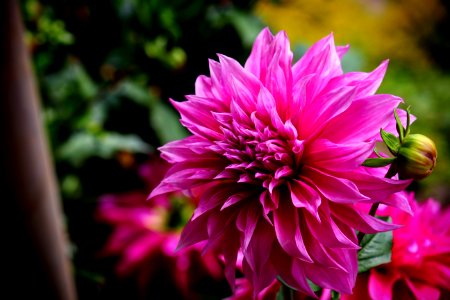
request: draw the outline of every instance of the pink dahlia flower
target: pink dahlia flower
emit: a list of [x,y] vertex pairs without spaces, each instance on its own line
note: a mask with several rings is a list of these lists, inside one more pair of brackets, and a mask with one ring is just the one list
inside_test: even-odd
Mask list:
[[[180,198],[180,195],[166,195],[158,197],[158,201],[150,203],[146,200],[148,192],[144,191],[135,191],[116,195],[106,195],[101,197],[97,213],[98,219],[113,226],[113,230],[103,250],[102,255],[112,255],[121,257],[116,266],[116,273],[122,277],[135,278],[140,288],[141,298],[146,299],[161,298],[198,299],[207,294],[212,294],[218,290],[225,294],[227,290],[223,288],[224,274],[222,261],[211,252],[202,253],[203,244],[194,245],[176,252],[176,246],[180,238],[180,230],[170,223],[179,216],[174,212],[183,213],[183,209],[176,211],[171,198],[176,197]],[[162,161],[154,160],[142,167],[140,171],[150,188],[159,182],[168,166]],[[190,203],[184,203],[184,207],[188,207]],[[186,198],[185,202],[190,202]]]
[[221,252],[226,262],[226,276],[233,288],[237,252],[243,252],[243,272],[254,288],[254,295],[268,286],[278,277],[297,290],[312,295],[307,279],[322,287],[350,294],[356,278],[358,242],[355,235],[355,230],[371,233],[390,230],[396,227],[359,211],[355,205],[359,203],[385,202],[389,205],[402,205],[397,197],[387,197],[405,188],[409,182],[383,178],[386,170],[370,169],[360,166],[373,152],[374,144],[379,138],[380,128],[394,128],[393,110],[402,100],[396,96],[375,93],[382,80],[387,66],[385,61],[371,73],[355,72],[343,74],[340,59],[349,47],[336,47],[331,34],[312,46],[298,62],[292,64],[293,55],[285,33],[281,32],[274,36],[265,28],[257,38],[249,58],[243,67],[234,59],[219,54],[219,62],[210,60],[210,76],[198,76],[195,87],[195,95],[187,96],[185,102],[172,102],[181,115],[181,122],[194,135],[161,146],[162,157],[173,165],[160,185],[151,193],[150,198],[169,192],[188,189],[199,198],[199,204],[182,234],[179,249],[207,239],[207,248],[214,248]]
[[346,299],[375,299],[379,300],[404,299],[447,299],[450,295],[450,208],[442,209],[441,205],[432,198],[421,204],[415,204],[414,195],[410,193],[409,200],[414,212],[413,216],[397,210],[389,210],[394,222],[405,225],[400,229],[393,231],[392,261],[373,269],[368,273],[359,276],[355,290],[355,295],[343,297]]

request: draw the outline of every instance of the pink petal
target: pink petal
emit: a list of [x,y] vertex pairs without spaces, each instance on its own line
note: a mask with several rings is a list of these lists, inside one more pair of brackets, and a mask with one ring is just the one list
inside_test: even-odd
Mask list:
[[401,227],[401,226],[385,222],[379,219],[363,213],[358,211],[358,209],[349,205],[345,205],[335,204],[330,202],[331,211],[334,217],[344,223],[354,228],[359,231],[366,233],[372,234],[385,231],[393,230]]
[[321,129],[327,125],[331,119],[345,111],[351,104],[354,98],[355,88],[344,86],[339,89],[331,91],[327,93],[314,98],[314,101],[304,107],[300,121],[298,125],[300,138],[311,139],[319,134],[320,134]]
[[[174,165],[167,172],[164,179],[151,193],[147,199],[150,199],[159,195],[175,191],[185,190],[197,186],[204,184],[210,181],[220,173],[220,169],[224,162],[220,160],[206,158],[206,160],[190,162],[192,161],[181,162]],[[211,168],[212,165],[216,168]]]
[[330,78],[342,74],[342,70],[339,57],[336,51],[336,48],[334,44],[334,36],[331,34],[317,42],[311,47],[307,51],[297,63],[293,67],[293,73],[295,81],[303,77],[313,73],[320,74],[320,76]]
[[260,81],[251,73],[244,69],[238,62],[233,59],[223,55],[218,55],[222,70],[222,74],[224,82],[223,83],[229,90],[229,92],[232,97],[233,101],[237,103],[248,115],[255,110],[256,99],[256,95],[258,95],[261,85]]
[[339,203],[354,203],[360,201],[367,200],[368,198],[362,194],[360,192],[357,187],[352,181],[342,178],[335,177],[331,175],[325,173],[314,168],[305,166],[302,170],[301,179],[306,182],[310,185],[316,187],[319,192],[331,201]]
[[441,292],[440,292],[439,288],[433,286],[428,284],[424,284],[416,281],[414,282],[408,278],[404,278],[407,285],[411,290],[417,299],[438,300],[440,297]]
[[379,136],[380,129],[387,125],[391,118],[391,114],[386,114],[387,111],[392,111],[402,100],[396,96],[388,95],[379,94],[356,100],[343,112],[335,117],[334,119],[330,120],[320,135],[321,138],[328,139],[336,143],[340,143],[368,141]]
[[254,231],[258,222],[260,218],[260,212],[257,210],[249,207],[245,207],[247,208],[241,210],[238,216],[236,224],[238,229],[242,232],[244,233],[243,250],[245,251],[247,248],[253,236]]
[[290,49],[290,44],[285,32],[282,31],[276,35],[273,43],[274,51],[273,55],[269,56],[270,60],[268,67],[267,77],[263,84],[270,90],[277,102],[277,108],[284,120],[290,114],[292,98],[292,71],[291,69],[293,54]]
[[303,161],[306,164],[311,165],[317,168],[324,169],[342,171],[350,171],[360,167],[366,158],[368,158],[373,151],[374,146],[374,142],[357,142],[353,143],[337,144],[325,139],[318,139],[309,144],[305,149]]
[[[306,276],[313,282],[318,285],[322,287],[332,289],[342,293],[351,293],[353,287],[356,279],[356,273],[348,273],[344,271],[319,264],[303,264]],[[355,251],[353,260],[356,262],[356,251]],[[341,250],[343,254],[345,252]]]
[[397,208],[402,209],[400,210],[404,211],[410,215],[413,215],[413,212],[409,204],[407,198],[403,195],[405,194],[400,192],[391,195],[380,202],[381,203]]
[[272,263],[276,270],[278,274],[282,279],[285,282],[290,286],[312,297],[316,298],[315,294],[311,289],[306,279],[306,276],[304,272],[304,266],[300,264],[300,268],[298,260],[285,254],[285,252],[278,246],[274,247],[272,259]]
[[220,102],[224,103],[225,106],[229,106],[231,99],[231,95],[228,88],[224,84],[224,80],[222,70],[222,66],[218,62],[213,60],[209,60],[210,75],[211,85],[211,92],[208,98],[215,99]]
[[392,293],[395,282],[400,279],[398,273],[391,273],[383,274],[379,272],[375,269],[370,270],[369,285],[369,291],[370,295],[373,299],[388,300],[392,300],[393,293]]
[[223,255],[225,263],[225,269],[224,273],[227,280],[230,285],[232,291],[234,291],[235,287],[236,264],[238,252],[240,246],[239,239],[235,238],[239,234],[234,230],[230,230],[226,237],[226,241],[228,241],[224,244],[223,251]]
[[314,218],[306,214],[304,216],[307,226],[315,238],[326,247],[337,248],[359,249],[357,241],[353,240],[355,236],[354,233],[347,237],[341,230],[337,224],[329,217],[329,212],[324,212],[326,211],[324,207],[321,207],[320,211],[319,209],[321,223]]
[[239,192],[241,193],[236,193],[227,198],[220,210],[222,210],[231,206],[245,199],[250,198],[248,197],[252,194],[248,192]]
[[230,230],[229,227],[233,228],[232,224],[235,223],[237,212],[233,210],[227,209],[229,210],[218,211],[220,210],[211,211],[210,215],[208,219],[206,227],[208,235],[208,243],[205,250],[216,247],[220,243]]
[[284,126],[283,122],[279,115],[277,111],[276,102],[272,95],[266,88],[262,88],[258,94],[256,110],[257,116],[266,126],[272,124],[276,129],[281,130]]
[[321,198],[317,191],[307,184],[301,181],[297,180],[293,180],[288,184],[291,194],[292,204],[298,208],[305,208],[308,212],[319,220],[320,218],[318,213],[318,209],[321,204]]
[[204,213],[194,220],[192,218],[185,226],[182,232],[176,249],[179,250],[208,239],[208,234],[207,227],[209,215]]
[[268,66],[269,66],[268,60],[272,55],[273,47],[267,47],[273,43],[274,38],[269,29],[266,26],[259,34],[255,40],[253,46],[251,53],[245,64],[245,68],[263,81],[265,80]]
[[243,263],[243,272],[245,277],[250,281],[253,288],[252,299],[257,299],[258,295],[270,285],[271,285],[277,275],[273,266],[270,262],[266,263],[264,272],[257,273],[252,270],[247,262],[244,258]]
[[223,184],[219,184],[206,190],[201,196],[199,203],[192,216],[192,220],[194,220],[205,213],[217,207],[222,205],[230,196],[230,190],[235,184],[229,184],[225,183]]
[[292,78],[291,67],[293,54],[290,49],[289,40],[284,32],[280,32],[274,38],[272,35],[266,27],[259,35],[255,43],[251,54],[244,67],[258,77],[263,84],[271,93],[277,101],[277,108],[284,119],[290,110]]
[[256,293],[268,286],[275,278],[276,274],[274,269],[269,260],[271,253],[272,245],[275,239],[274,235],[270,234],[271,231],[269,226],[265,220],[261,219],[254,230],[252,238],[246,250],[243,250],[244,258],[243,262],[244,272],[249,278],[253,277],[252,283]]
[[198,96],[206,98],[210,98],[217,99],[213,92],[213,90],[212,83],[210,78],[204,75],[199,75],[201,76],[198,76],[195,82],[195,94]]
[[279,205],[278,209],[273,211],[274,226],[277,239],[283,249],[290,255],[297,258],[310,262],[312,261],[306,249],[302,235],[299,226],[299,220],[298,211],[287,201],[281,201]]
[[339,57],[339,59],[343,60],[342,59],[342,58],[348,51],[350,47],[350,45],[346,45],[344,46],[336,46],[336,51]]
[[395,204],[395,199],[390,199],[394,201],[394,202],[390,203],[386,202],[390,200],[387,198],[394,193],[402,191],[411,183],[411,180],[400,180],[385,178],[373,175],[367,172],[373,170],[369,169],[368,171],[364,167],[359,170],[351,173],[347,173],[345,176],[357,185],[360,192],[372,199],[391,205]]
[[190,136],[183,139],[170,142],[157,149],[161,151],[161,157],[167,161],[171,163],[181,162],[200,158],[204,159],[206,155],[213,158],[214,154],[208,148],[213,145],[209,140],[205,139],[199,137],[194,135],[195,136]]
[[199,123],[206,127],[219,131],[217,121],[213,117],[212,112],[220,112],[226,110],[225,104],[214,99],[200,97],[196,95],[188,95],[186,97],[187,101],[182,102],[178,102],[171,99],[172,104],[180,113],[183,119]]

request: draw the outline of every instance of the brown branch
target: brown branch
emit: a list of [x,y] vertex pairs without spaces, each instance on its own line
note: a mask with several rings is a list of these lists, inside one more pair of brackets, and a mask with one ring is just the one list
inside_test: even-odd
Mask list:
[[2,145],[1,165],[2,181],[5,187],[2,191],[2,217],[9,222],[3,227],[2,248],[7,251],[3,257],[7,266],[2,268],[3,288],[0,297],[12,294],[14,299],[58,299],[71,300],[76,299],[75,287],[72,275],[66,234],[62,219],[58,189],[40,114],[40,108],[29,55],[24,44],[24,34],[19,8],[19,1],[7,0],[0,2],[0,137]]

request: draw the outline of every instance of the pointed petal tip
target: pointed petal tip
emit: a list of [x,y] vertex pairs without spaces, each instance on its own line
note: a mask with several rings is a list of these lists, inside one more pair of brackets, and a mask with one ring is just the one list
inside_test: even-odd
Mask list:
[[169,101],[175,108],[178,102],[179,104],[179,101],[177,101],[171,98],[169,98]]
[[226,55],[218,53],[217,56],[219,59],[219,63],[221,64],[226,63],[232,60],[234,60]]
[[151,191],[149,195],[147,196],[146,201],[149,201],[158,195],[158,193],[154,191],[156,191],[156,187],[155,189]]
[[267,34],[272,35],[271,31],[269,27],[270,26],[266,26],[261,30],[260,34]]
[[175,247],[175,252],[177,252],[184,249],[186,246],[186,244],[184,243],[182,243],[181,239],[180,239],[177,244],[176,249]]

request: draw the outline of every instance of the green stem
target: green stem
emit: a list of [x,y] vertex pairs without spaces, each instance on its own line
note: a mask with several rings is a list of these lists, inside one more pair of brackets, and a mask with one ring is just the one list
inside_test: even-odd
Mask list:
[[282,287],[283,299],[288,300],[294,300],[294,290],[292,289],[288,286],[282,282]]

